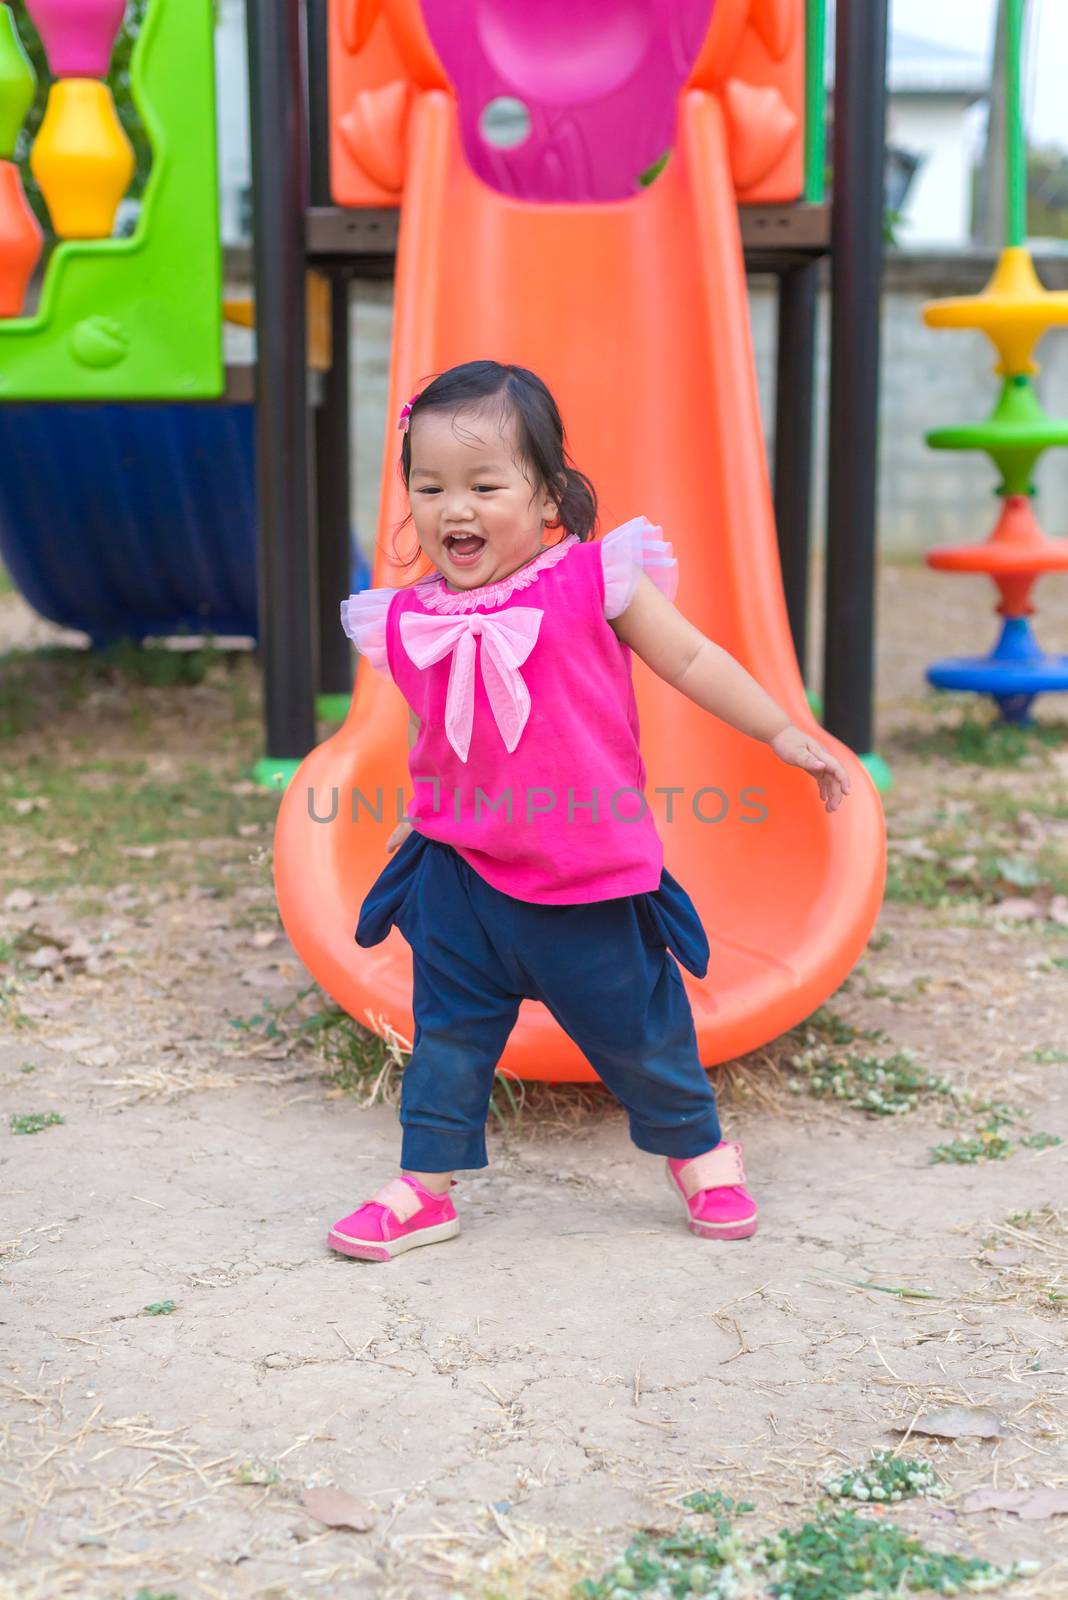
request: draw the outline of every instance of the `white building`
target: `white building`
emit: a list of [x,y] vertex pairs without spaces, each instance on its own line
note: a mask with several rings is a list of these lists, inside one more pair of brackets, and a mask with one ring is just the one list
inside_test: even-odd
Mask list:
[[215,42],[218,156],[221,231],[223,244],[229,246],[248,242],[251,233],[250,194],[251,174],[248,123],[248,87],[244,0],[219,0],[216,9],[217,20]]
[[911,173],[895,230],[896,243],[903,248],[956,248],[968,245],[972,232],[972,175],[990,89],[990,53],[959,50],[892,30],[889,47],[887,136],[888,154],[888,204],[895,209],[894,180],[901,182]]

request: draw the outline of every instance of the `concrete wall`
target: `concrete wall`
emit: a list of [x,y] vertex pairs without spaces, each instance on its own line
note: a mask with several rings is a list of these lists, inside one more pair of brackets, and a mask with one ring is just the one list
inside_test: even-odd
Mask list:
[[[1000,383],[993,373],[994,351],[979,333],[929,331],[921,321],[920,308],[927,299],[979,291],[990,274],[992,258],[952,255],[937,257],[895,255],[888,260],[884,286],[879,525],[880,548],[887,556],[916,557],[932,545],[986,537],[998,513],[995,470],[985,455],[929,451],[923,441],[927,429],[980,419],[992,409]],[[358,282],[353,287],[355,460],[354,516],[362,547],[369,553],[373,544],[385,436],[392,287],[387,283]],[[753,279],[750,288],[754,344],[769,450],[773,420],[775,328],[775,282]],[[1038,467],[1036,513],[1049,534],[1068,535],[1068,449],[1048,452]],[[826,473],[827,293],[822,296],[817,404],[817,445],[813,535],[817,549],[822,547]],[[1068,330],[1049,334],[1039,350],[1042,368],[1036,386],[1051,415],[1068,414]],[[1047,287],[1068,288],[1068,261],[1053,259],[1038,264]],[[850,447],[848,439],[835,441],[835,458],[841,460]],[[390,426],[391,462],[395,461],[397,430]]]

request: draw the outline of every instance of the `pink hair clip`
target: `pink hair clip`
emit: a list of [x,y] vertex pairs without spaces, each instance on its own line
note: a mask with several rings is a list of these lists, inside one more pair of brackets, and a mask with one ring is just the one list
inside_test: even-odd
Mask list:
[[421,391],[416,391],[401,409],[400,416],[398,423],[398,428],[404,432],[408,432],[409,421],[413,406],[419,397]]

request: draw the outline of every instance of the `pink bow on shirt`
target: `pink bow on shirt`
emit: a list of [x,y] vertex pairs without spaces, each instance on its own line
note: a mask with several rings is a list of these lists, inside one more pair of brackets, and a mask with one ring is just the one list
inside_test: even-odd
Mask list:
[[532,651],[538,637],[543,611],[533,607],[517,607],[492,615],[473,614],[450,615],[404,612],[400,618],[400,634],[405,650],[416,667],[423,669],[453,654],[446,697],[445,726],[448,741],[463,762],[467,762],[473,726],[475,639],[482,638],[481,663],[482,677],[498,728],[509,753],[516,748],[531,709],[530,693],[519,670]]

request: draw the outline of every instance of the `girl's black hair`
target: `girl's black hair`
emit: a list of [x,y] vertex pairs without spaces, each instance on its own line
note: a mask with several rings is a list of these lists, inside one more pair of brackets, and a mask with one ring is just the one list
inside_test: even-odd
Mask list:
[[410,412],[409,429],[403,437],[400,465],[404,486],[408,487],[411,464],[410,429],[417,417],[429,411],[455,411],[498,400],[502,424],[510,413],[516,419],[519,464],[535,493],[544,487],[557,500],[558,514],[549,527],[559,527],[585,541],[594,535],[598,511],[597,494],[591,481],[571,463],[566,450],[564,431],[557,404],[543,380],[525,367],[488,360],[476,360],[457,365],[437,375],[418,395]]

